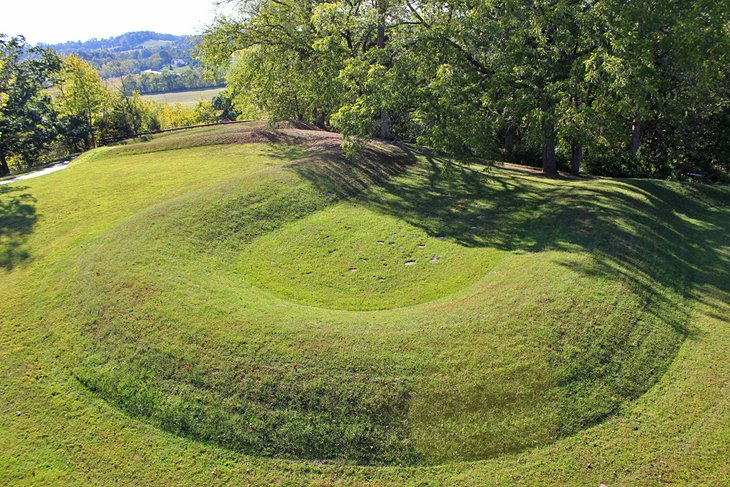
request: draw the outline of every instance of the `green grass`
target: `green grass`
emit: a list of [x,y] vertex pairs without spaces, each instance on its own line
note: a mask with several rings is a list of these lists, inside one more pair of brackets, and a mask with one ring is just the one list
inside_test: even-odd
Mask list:
[[209,101],[222,92],[225,88],[214,88],[210,89],[183,91],[147,95],[143,95],[142,98],[147,101],[153,101],[161,103],[166,103],[170,105],[174,105],[179,104],[184,107],[195,107],[201,101]]
[[62,172],[0,188],[0,466],[3,483],[281,483],[585,484],[724,483],[728,478],[728,317],[730,310],[730,191],[724,188],[638,180],[556,180],[502,170],[461,167],[444,173],[442,161],[378,144],[350,163],[334,149],[282,144],[283,137],[250,124],[167,134],[147,142],[98,150],[81,157]]

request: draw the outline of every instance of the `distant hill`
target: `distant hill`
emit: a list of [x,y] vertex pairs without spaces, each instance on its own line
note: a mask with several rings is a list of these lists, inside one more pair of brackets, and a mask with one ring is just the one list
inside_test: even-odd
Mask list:
[[103,79],[124,78],[126,89],[139,91],[143,94],[206,88],[222,86],[223,79],[210,80],[204,77],[201,63],[194,56],[195,48],[200,40],[200,36],[182,36],[146,31],[137,31],[103,39],[93,39],[86,41],[72,41],[56,44],[43,44],[61,54],[74,54],[86,60],[99,71]]
[[63,53],[77,53],[86,51],[103,50],[110,50],[118,52],[147,48],[159,42],[158,47],[185,44],[189,43],[190,36],[178,36],[170,34],[165,34],[149,31],[139,31],[137,32],[129,32],[118,36],[102,39],[93,38],[87,41],[69,41],[64,43],[54,44],[45,44],[46,47],[52,48],[58,52]]

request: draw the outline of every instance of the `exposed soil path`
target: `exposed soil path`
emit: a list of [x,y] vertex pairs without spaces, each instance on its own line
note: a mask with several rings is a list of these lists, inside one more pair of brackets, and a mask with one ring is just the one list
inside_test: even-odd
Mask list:
[[66,168],[70,164],[71,160],[69,160],[61,163],[50,166],[41,170],[36,171],[28,173],[9,179],[0,181],[0,185],[7,184],[19,181],[33,178],[41,176],[62,170]]

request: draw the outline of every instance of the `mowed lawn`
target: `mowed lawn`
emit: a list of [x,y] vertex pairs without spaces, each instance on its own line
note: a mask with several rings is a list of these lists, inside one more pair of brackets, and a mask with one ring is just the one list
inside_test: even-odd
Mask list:
[[213,88],[210,89],[183,91],[155,94],[143,95],[142,99],[146,101],[152,101],[174,105],[179,104],[184,107],[188,107],[192,108],[196,106],[202,101],[210,101],[224,90],[224,88]]
[[59,173],[0,187],[0,481],[6,483],[141,484],[495,484],[723,484],[729,479],[730,275],[730,189],[650,180],[550,179],[512,171],[462,165],[375,143],[353,161],[344,159],[333,134],[290,129],[272,130],[253,123],[163,135],[150,141],[91,151]]

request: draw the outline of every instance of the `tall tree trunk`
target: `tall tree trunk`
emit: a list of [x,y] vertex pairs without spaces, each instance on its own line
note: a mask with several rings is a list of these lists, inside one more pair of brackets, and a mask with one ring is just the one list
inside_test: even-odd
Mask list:
[[582,144],[578,143],[572,144],[571,165],[571,173],[575,176],[579,176],[583,153]]
[[391,123],[390,116],[387,110],[382,109],[381,112],[381,119],[379,136],[383,139],[392,139],[391,132]]
[[[387,0],[378,0],[378,14],[377,37],[377,45],[379,49],[384,49],[386,41],[385,32],[385,28],[387,8]],[[379,137],[383,139],[391,139],[391,120],[390,115],[387,109],[381,109],[380,118],[380,124]]]
[[320,129],[325,129],[325,117],[324,113],[319,110],[319,108],[315,108],[313,113],[315,126]]
[[557,174],[556,141],[556,136],[554,124],[552,117],[552,112],[555,105],[553,101],[548,99],[542,103],[541,109],[543,121],[542,123],[543,139],[543,146],[542,163],[543,173],[549,175],[553,175]]
[[549,101],[542,104],[543,120],[543,124],[542,128],[543,132],[543,150],[542,159],[543,173],[550,175],[557,175],[556,141],[556,136],[554,124],[551,117],[551,111],[555,104]]
[[545,124],[543,129],[545,138],[544,139],[542,161],[542,165],[543,173],[550,175],[557,175],[557,163],[554,130],[551,123],[549,122]]
[[86,150],[93,149],[97,147],[97,142],[93,120],[93,116],[91,111],[87,110],[85,114],[87,123],[89,128],[89,137]]
[[632,127],[632,133],[630,147],[630,153],[632,158],[636,156],[640,148],[642,135],[642,130],[640,114],[638,111],[635,114]]
[[387,5],[386,0],[379,0],[378,5],[378,14],[377,37],[377,46],[382,50],[385,46],[385,19],[387,11]]
[[4,153],[0,153],[0,177],[6,176],[10,174],[10,172],[6,157]]
[[514,152],[514,134],[515,130],[513,125],[510,124],[506,130],[505,136],[504,145],[507,155],[507,159],[509,162],[513,162]]

